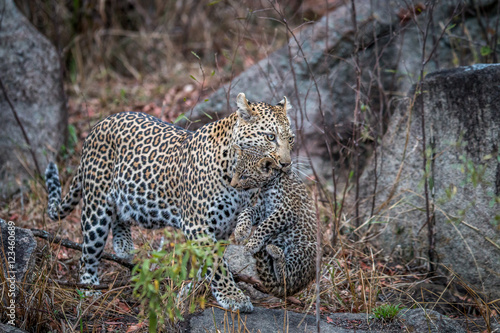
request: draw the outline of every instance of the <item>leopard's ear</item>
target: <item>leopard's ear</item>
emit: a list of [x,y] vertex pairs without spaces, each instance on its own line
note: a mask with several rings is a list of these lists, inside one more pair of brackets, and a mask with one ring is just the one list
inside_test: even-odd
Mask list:
[[286,96],[284,96],[282,100],[277,104],[281,106],[282,106],[286,114],[288,110],[289,110],[293,107],[292,106],[288,100]]
[[240,118],[246,121],[248,121],[254,117],[258,114],[256,110],[251,106],[246,98],[244,93],[239,93],[236,100],[237,104],[237,113]]

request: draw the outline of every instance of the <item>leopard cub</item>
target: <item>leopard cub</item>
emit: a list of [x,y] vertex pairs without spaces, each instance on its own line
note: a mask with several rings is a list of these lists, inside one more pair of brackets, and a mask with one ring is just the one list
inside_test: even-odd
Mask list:
[[236,188],[251,188],[257,185],[261,188],[256,205],[246,208],[238,217],[235,233],[235,240],[239,243],[248,238],[252,230],[252,225],[258,225],[244,248],[255,257],[257,272],[262,283],[271,294],[280,297],[286,297],[297,293],[305,288],[315,277],[315,260],[317,251],[315,211],[312,200],[303,182],[293,171],[286,172],[276,169],[276,163],[252,150],[243,150],[236,148],[238,155],[235,171],[231,184]]

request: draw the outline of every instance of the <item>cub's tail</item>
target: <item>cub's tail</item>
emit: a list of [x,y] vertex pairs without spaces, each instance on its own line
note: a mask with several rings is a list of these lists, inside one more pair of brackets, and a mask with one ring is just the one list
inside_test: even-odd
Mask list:
[[80,167],[72,182],[69,191],[61,202],[61,185],[60,183],[58,169],[55,163],[50,162],[47,167],[45,172],[46,184],[48,191],[48,214],[51,220],[58,221],[68,215],[80,201],[82,192],[81,176]]

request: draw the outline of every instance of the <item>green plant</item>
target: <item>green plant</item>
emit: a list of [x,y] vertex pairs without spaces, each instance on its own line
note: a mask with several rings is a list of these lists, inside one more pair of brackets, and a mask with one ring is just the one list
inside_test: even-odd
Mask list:
[[372,317],[383,321],[392,321],[399,313],[402,309],[401,305],[399,304],[394,305],[392,304],[383,304],[373,309],[372,313]]
[[[214,265],[218,259],[222,257],[226,244],[222,242],[213,243],[208,237],[192,240],[175,242],[183,237],[180,232],[172,233],[165,231],[167,239],[175,239],[169,245],[169,249],[153,252],[150,258],[143,260],[141,264],[137,265],[132,272],[134,285],[134,295],[141,300],[141,304],[149,319],[149,332],[156,332],[158,323],[163,324],[166,316],[172,321],[183,318],[179,304],[180,298],[176,295],[179,293],[183,294],[189,287],[182,288],[185,280],[189,278],[194,279],[198,276],[204,276],[208,268]],[[205,301],[204,297],[199,297],[191,304],[189,311],[194,311],[197,303],[204,308]]]

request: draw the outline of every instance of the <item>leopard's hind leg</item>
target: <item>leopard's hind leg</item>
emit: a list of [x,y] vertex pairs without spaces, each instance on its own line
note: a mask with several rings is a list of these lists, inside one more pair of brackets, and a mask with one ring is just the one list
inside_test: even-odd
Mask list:
[[118,257],[125,259],[131,259],[133,256],[132,252],[134,249],[131,233],[131,227],[129,223],[122,221],[118,218],[112,222],[113,247],[115,252]]
[[95,193],[95,197],[91,195],[84,199],[84,208],[82,215],[81,223],[83,236],[83,244],[82,255],[80,259],[80,283],[99,285],[98,271],[98,267],[107,239],[112,222],[116,216],[114,207],[109,205],[104,195],[99,193]]
[[265,247],[267,252],[273,259],[273,268],[276,279],[278,281],[284,284],[286,284],[285,275],[286,264],[284,252],[281,248],[273,244],[269,244]]
[[131,224],[125,216],[119,212],[116,202],[118,200],[116,194],[115,196],[113,191],[112,194],[108,196],[107,201],[108,205],[115,211],[115,218],[111,222],[111,227],[113,239],[113,248],[117,256],[124,259],[131,259],[133,256],[132,252],[134,248],[131,232]]
[[275,260],[267,250],[268,249],[263,249],[254,254],[254,258],[256,259],[256,267],[259,279],[263,282],[262,283],[270,294],[280,297],[284,296],[285,290],[286,289],[282,287],[287,283],[282,280],[283,274],[277,276],[276,271],[275,264]]

